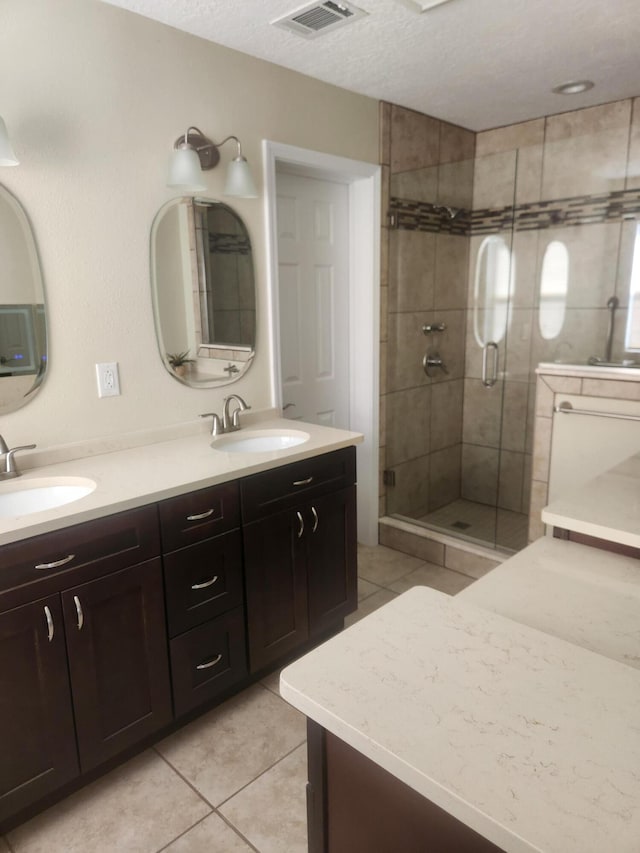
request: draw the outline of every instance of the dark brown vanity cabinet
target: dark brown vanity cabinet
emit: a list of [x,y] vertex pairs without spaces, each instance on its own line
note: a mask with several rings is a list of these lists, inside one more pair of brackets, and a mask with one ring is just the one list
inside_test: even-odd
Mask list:
[[341,627],[344,617],[357,607],[356,501],[355,488],[355,448],[347,448],[241,480],[247,612],[250,670],[256,672],[282,659],[307,642]]
[[122,568],[134,555],[159,553],[156,507],[147,507],[36,538],[1,549],[0,560],[0,821],[75,777],[114,756],[166,725],[172,719],[161,563],[158,557]]
[[159,504],[162,535],[172,682],[175,713],[179,716],[216,697],[247,676],[243,574],[238,483],[229,483],[197,491]]

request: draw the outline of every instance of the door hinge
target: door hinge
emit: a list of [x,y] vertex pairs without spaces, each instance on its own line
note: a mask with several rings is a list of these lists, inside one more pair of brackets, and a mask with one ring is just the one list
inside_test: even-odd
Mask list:
[[389,211],[387,215],[388,225],[389,229],[398,229],[398,221],[397,214],[393,211]]
[[396,478],[395,471],[390,469],[386,469],[383,473],[383,484],[392,487],[396,485],[395,480]]

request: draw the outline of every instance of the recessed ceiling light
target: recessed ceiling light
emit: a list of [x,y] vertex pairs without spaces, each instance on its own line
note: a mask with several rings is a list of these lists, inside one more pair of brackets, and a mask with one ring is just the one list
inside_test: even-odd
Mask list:
[[589,80],[580,80],[566,83],[553,88],[552,92],[557,94],[568,95],[572,95],[582,93],[593,88],[595,84]]

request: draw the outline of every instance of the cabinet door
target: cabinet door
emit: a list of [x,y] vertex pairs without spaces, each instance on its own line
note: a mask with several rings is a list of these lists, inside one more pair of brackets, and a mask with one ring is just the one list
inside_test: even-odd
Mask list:
[[276,661],[308,639],[306,564],[302,544],[305,525],[302,514],[295,510],[287,510],[262,520],[247,524],[244,529],[245,570],[250,671],[255,672]]
[[171,707],[161,568],[159,560],[152,560],[68,590],[62,594],[74,707],[81,767],[85,771],[105,761],[168,723],[171,718]]
[[357,607],[357,550],[356,527],[356,491],[354,486],[335,493],[321,497],[306,506],[305,515],[307,526],[308,594],[310,634],[314,637],[333,627]]
[[67,663],[60,596],[54,595],[0,614],[0,821],[30,804],[74,777],[79,773]]

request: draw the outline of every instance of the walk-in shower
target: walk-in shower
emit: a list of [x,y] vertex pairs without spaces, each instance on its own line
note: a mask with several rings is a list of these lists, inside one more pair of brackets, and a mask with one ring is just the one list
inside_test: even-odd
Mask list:
[[[637,239],[636,217],[640,212],[640,190],[608,185],[586,173],[580,146],[597,158],[602,139],[600,129],[567,140],[544,135],[545,118],[526,126],[477,135],[427,118],[422,126],[415,115],[394,107],[389,110],[389,226],[382,237],[388,239],[386,338],[384,352],[383,514],[498,549],[516,551],[527,543],[535,411],[536,366],[543,361],[585,364],[594,353],[610,362],[638,358],[614,312],[627,315],[630,300],[629,272]],[[423,133],[426,154],[419,153],[417,133]]]

